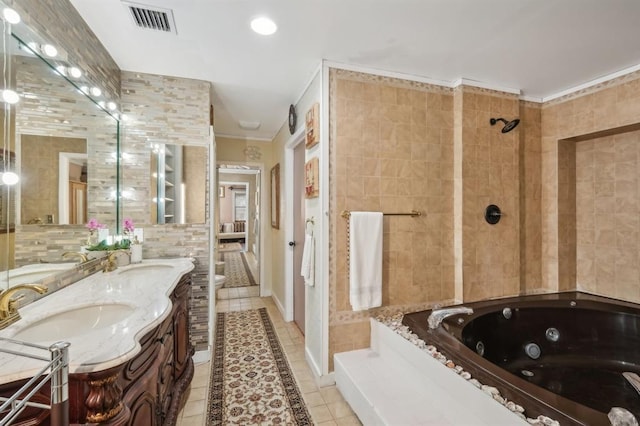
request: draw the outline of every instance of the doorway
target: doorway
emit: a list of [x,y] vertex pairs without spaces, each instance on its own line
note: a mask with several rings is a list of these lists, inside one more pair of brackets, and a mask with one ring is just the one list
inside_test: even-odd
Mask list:
[[293,274],[294,278],[293,285],[293,314],[294,322],[304,336],[305,333],[305,282],[304,278],[301,274],[301,270],[306,230],[305,227],[305,202],[303,181],[304,183],[305,153],[306,148],[304,143],[300,143],[294,148],[293,181],[293,226],[294,230],[293,239]]
[[260,217],[260,170],[245,166],[225,166],[218,169],[217,244],[216,275],[224,276],[224,281],[217,291],[217,299],[233,299],[251,297],[258,297],[260,293],[260,256],[258,251],[260,235],[259,229]]

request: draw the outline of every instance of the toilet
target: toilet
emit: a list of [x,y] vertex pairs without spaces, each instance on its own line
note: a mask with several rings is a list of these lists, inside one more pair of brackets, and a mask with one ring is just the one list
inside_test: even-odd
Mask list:
[[221,289],[226,280],[226,277],[223,275],[215,275],[215,288],[216,290]]

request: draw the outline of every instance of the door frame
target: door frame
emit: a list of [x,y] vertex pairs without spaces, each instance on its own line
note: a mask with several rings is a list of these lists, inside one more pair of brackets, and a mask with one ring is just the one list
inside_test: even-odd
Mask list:
[[[263,216],[264,206],[268,201],[262,198],[269,192],[264,192],[265,187],[269,188],[269,183],[266,179],[264,170],[265,168],[264,163],[245,161],[241,162],[235,161],[222,161],[218,160],[215,167],[216,181],[216,186],[214,187],[216,200],[218,199],[218,186],[222,181],[219,180],[219,167],[224,164],[233,165],[245,165],[251,167],[251,172],[236,171],[240,174],[260,175],[260,181],[259,198],[260,220],[258,226],[260,227],[259,254],[259,262],[260,268],[259,272],[260,280],[259,286],[260,290],[260,297],[267,297],[271,295],[270,289],[271,287],[270,279],[267,287],[265,271],[265,240],[264,236],[270,224],[266,223]],[[214,232],[214,239],[217,245],[218,239],[218,232]],[[219,208],[216,201],[216,210]],[[214,256],[217,256],[217,248]],[[249,226],[249,220],[246,225]]]
[[69,196],[69,173],[70,163],[86,163],[88,157],[86,153],[64,152],[59,152],[58,190],[58,224],[69,224]]
[[[285,173],[284,183],[285,198],[285,217],[293,218],[294,213],[293,197],[294,187],[294,150],[299,144],[304,142],[305,131],[305,127],[301,126],[289,139],[285,145],[284,153],[285,155],[285,165],[284,169]],[[294,288],[293,255],[293,250],[287,245],[285,245],[285,275],[285,292],[284,321],[293,321],[294,315],[293,286]],[[285,241],[293,241],[294,233],[294,227],[293,220],[289,220],[285,222]]]

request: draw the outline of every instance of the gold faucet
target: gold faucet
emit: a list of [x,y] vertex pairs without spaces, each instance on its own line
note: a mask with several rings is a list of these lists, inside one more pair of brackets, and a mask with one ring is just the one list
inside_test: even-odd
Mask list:
[[62,258],[74,257],[79,257],[81,261],[80,263],[84,263],[88,261],[88,258],[86,254],[85,253],[75,252],[65,252],[64,254],[63,252]]
[[119,253],[116,251],[112,251],[106,256],[105,260],[103,260],[102,264],[104,268],[103,267],[103,272],[111,272],[117,269],[118,265],[117,264],[117,259],[116,259]]
[[48,287],[38,284],[20,284],[0,292],[0,329],[3,329],[12,324],[20,319],[16,304],[24,295],[12,299],[12,296],[17,292],[24,290],[33,290],[40,294],[44,294],[48,291]]

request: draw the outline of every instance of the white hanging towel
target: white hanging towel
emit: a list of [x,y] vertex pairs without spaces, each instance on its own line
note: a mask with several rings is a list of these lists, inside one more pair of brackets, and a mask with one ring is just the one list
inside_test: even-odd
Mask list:
[[382,302],[382,262],[383,240],[383,214],[379,212],[350,212],[350,242],[349,246],[350,254],[350,303],[354,311],[359,311],[381,306]]
[[315,239],[313,235],[306,233],[305,238],[302,259],[301,272],[301,276],[304,276],[305,284],[309,286],[314,286],[315,274]]

